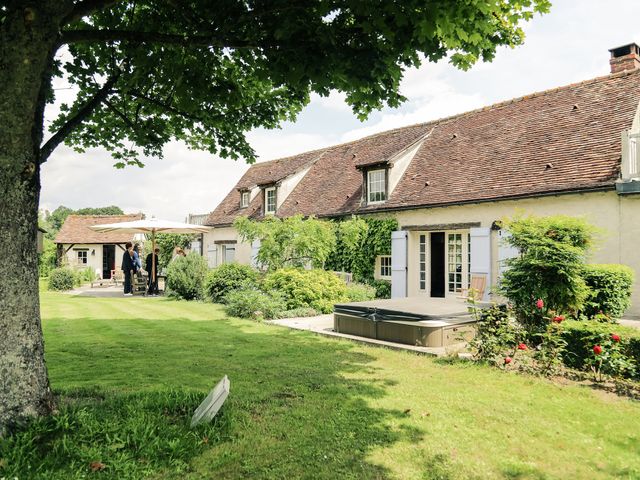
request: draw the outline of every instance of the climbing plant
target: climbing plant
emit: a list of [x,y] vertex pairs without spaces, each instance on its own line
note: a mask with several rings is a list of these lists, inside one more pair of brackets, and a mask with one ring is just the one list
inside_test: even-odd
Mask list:
[[336,248],[326,261],[326,269],[351,272],[355,281],[370,283],[374,281],[375,258],[379,255],[391,255],[391,232],[398,229],[398,221],[394,218],[368,218],[352,217],[351,219],[338,222],[337,230]]

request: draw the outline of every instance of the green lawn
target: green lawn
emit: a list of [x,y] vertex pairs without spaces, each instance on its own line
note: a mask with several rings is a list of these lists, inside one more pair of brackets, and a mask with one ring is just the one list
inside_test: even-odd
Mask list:
[[[61,411],[52,418],[38,421],[0,446],[0,476],[26,478],[192,478],[355,479],[378,478],[417,479],[499,478],[540,479],[563,478],[640,478],[640,404],[582,387],[557,385],[542,379],[516,375],[466,363],[453,363],[331,339],[279,327],[226,318],[220,307],[215,305],[140,298],[96,299],[44,292],[42,296],[43,324],[52,389],[60,396]],[[189,430],[190,415],[204,395],[226,373],[231,381],[231,393],[219,417],[210,425]]]

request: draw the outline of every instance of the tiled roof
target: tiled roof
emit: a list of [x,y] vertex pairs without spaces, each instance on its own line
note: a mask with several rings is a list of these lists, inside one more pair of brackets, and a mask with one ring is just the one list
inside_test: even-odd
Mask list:
[[[540,195],[556,192],[580,191],[612,187],[619,174],[621,153],[621,131],[630,128],[640,99],[640,69],[598,78],[526,96],[447,118],[382,133],[349,143],[276,161],[279,175],[295,171],[302,165],[312,165],[308,172],[277,211],[278,217],[296,214],[330,216],[398,209]],[[368,206],[361,204],[363,175],[356,167],[386,160],[428,134],[397,186],[385,203]],[[207,225],[229,224],[240,214],[258,218],[262,211],[262,199],[259,194],[247,209],[240,209],[238,188],[265,183],[273,178],[273,161],[252,166],[236,187],[209,217]]]
[[139,220],[143,219],[143,213],[138,214],[118,215],[94,215],[90,216],[78,215],[69,215],[57,235],[54,242],[64,244],[78,243],[87,244],[117,244],[129,242],[133,239],[133,234],[129,233],[123,233],[115,231],[106,233],[100,233],[88,228],[92,225],[106,224]]

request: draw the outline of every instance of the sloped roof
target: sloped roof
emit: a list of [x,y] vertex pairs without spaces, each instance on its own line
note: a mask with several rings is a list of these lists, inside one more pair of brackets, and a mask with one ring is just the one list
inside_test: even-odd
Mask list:
[[[378,134],[357,141],[275,161],[284,172],[289,161],[292,165],[309,164],[311,168],[277,211],[278,217],[296,214],[330,216],[513,198],[565,192],[612,188],[619,175],[621,152],[621,131],[630,128],[640,100],[640,69],[606,76],[529,95],[451,117]],[[387,202],[368,206],[361,204],[363,176],[357,167],[384,161],[428,134]],[[262,196],[258,195],[247,209],[240,209],[238,187],[268,183],[260,179],[270,162],[252,166],[236,187],[209,217],[207,225],[229,225],[237,215],[260,218],[262,210]]]
[[75,243],[90,244],[116,244],[125,243],[131,241],[134,236],[130,233],[115,232],[102,233],[96,232],[88,227],[94,225],[106,224],[139,220],[143,218],[142,212],[137,214],[119,215],[93,215],[89,216],[79,215],[69,215],[57,235],[53,242],[67,244]]

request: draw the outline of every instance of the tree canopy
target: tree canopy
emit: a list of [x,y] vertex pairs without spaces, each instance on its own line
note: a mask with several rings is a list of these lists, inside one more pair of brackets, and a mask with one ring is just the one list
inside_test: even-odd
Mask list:
[[[451,63],[465,70],[478,60],[492,60],[498,46],[516,46],[524,40],[521,22],[532,18],[534,12],[547,12],[549,0],[531,0],[443,2],[439,0],[408,0],[400,2],[348,0],[321,0],[298,2],[286,0],[240,1],[199,0],[188,2],[147,0],[127,1],[101,0],[57,1],[39,2],[63,16],[59,21],[60,33],[54,48],[66,47],[66,53],[50,63],[50,75],[64,78],[80,90],[74,103],[62,107],[62,113],[52,126],[53,137],[43,145],[41,157],[44,161],[62,139],[79,150],[101,146],[118,159],[117,165],[140,164],[140,154],[162,156],[162,146],[173,138],[185,141],[189,146],[225,156],[253,161],[256,156],[243,133],[257,127],[276,128],[283,120],[292,119],[309,101],[311,91],[327,96],[333,88],[346,93],[346,101],[361,118],[384,105],[398,106],[404,99],[398,90],[405,68],[419,65],[423,60],[436,61],[451,53]],[[43,14],[23,5],[30,2],[12,1],[0,13],[3,25],[15,15]],[[54,94],[49,83],[46,99],[53,102]]]

